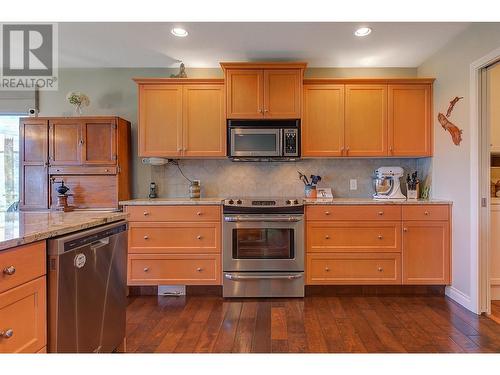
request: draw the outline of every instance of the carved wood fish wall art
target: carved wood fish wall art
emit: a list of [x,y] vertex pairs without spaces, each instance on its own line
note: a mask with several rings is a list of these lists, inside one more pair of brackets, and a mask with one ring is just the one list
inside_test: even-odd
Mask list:
[[455,124],[448,120],[448,119],[452,112],[456,104],[459,100],[463,98],[458,96],[451,100],[447,111],[446,116],[441,113],[438,114],[438,120],[444,130],[449,132],[452,138],[453,143],[458,146],[462,140],[462,130],[458,128]]

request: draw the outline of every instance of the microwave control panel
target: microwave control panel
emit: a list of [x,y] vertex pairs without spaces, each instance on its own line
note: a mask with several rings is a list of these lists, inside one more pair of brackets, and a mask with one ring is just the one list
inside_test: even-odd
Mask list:
[[283,129],[284,146],[283,149],[283,156],[298,156],[298,129]]

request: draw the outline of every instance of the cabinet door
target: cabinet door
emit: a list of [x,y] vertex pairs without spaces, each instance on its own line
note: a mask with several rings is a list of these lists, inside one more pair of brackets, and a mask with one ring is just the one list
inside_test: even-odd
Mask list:
[[21,210],[30,209],[46,209],[48,206],[48,121],[44,120],[28,119],[20,122],[20,205]]
[[182,85],[141,85],[139,88],[139,122],[138,126],[139,142],[139,156],[148,157],[177,157],[181,155],[182,151]]
[[345,85],[345,134],[346,156],[387,156],[387,85],[353,85]]
[[432,156],[432,151],[431,134],[432,130],[431,123],[431,85],[409,85],[398,84],[388,86],[388,125],[389,147],[389,156]]
[[264,117],[269,118],[285,119],[288,118],[294,119],[301,118],[302,77],[301,70],[297,69],[270,69],[264,71]]
[[446,285],[450,284],[450,230],[448,221],[405,221],[403,224],[403,247],[402,251],[403,263],[403,284],[417,284]]
[[46,346],[46,278],[44,276],[34,280],[0,294],[0,330],[5,331],[9,330],[12,334],[10,338],[0,338],[0,353],[35,353]]
[[194,157],[220,157],[225,156],[225,148],[226,140],[225,136],[224,97],[224,85],[185,85],[183,95],[183,155]]
[[103,121],[95,120],[90,121],[86,121],[82,123],[83,142],[82,159],[84,164],[96,164],[111,165],[116,164],[116,125],[114,120],[107,120]]
[[302,125],[302,156],[342,156],[344,148],[344,85],[306,85],[304,88],[304,111]]
[[227,118],[236,119],[258,119],[264,116],[263,110],[264,82],[264,72],[260,69],[231,69],[227,71],[226,78],[227,91],[226,95],[227,105],[226,103],[227,113]]
[[49,157],[51,165],[80,165],[82,160],[82,146],[83,144],[81,120],[77,119],[56,119],[49,122]]

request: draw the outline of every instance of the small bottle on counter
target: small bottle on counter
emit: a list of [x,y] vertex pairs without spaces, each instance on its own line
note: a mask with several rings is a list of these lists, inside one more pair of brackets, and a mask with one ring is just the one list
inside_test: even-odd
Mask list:
[[148,197],[151,199],[153,198],[157,198],[157,187],[155,182],[151,182],[150,185],[149,189],[149,193]]
[[196,181],[191,181],[189,187],[189,197],[192,198],[200,198],[201,194],[201,189],[199,181],[198,181],[194,180]]

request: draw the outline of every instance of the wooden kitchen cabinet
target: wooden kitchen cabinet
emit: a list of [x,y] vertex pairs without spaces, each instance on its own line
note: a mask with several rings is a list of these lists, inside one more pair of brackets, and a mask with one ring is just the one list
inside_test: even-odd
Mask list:
[[0,353],[36,353],[46,347],[47,341],[47,326],[46,277],[46,251],[45,240],[17,247],[0,252],[0,265],[3,272],[0,278]]
[[388,118],[389,156],[432,156],[432,86],[429,84],[390,84],[388,87]]
[[20,120],[20,203],[19,205],[21,210],[30,210],[43,209],[47,208],[48,202],[48,167],[49,163],[48,156],[48,122],[42,119],[34,118],[25,118]]
[[381,84],[351,84],[345,86],[345,156],[387,156],[388,149],[387,142],[387,85]]
[[221,243],[221,205],[180,205],[166,206],[140,205],[138,206],[126,206],[126,211],[129,215],[128,250],[128,268],[127,275],[128,285],[170,285],[174,284],[193,285],[218,285],[222,284]]
[[300,119],[302,115],[302,78],[306,63],[220,63],[225,73],[226,89],[226,118],[231,119]]
[[139,89],[139,122],[138,126],[139,148],[139,157],[160,157],[171,158],[222,157],[226,155],[226,133],[223,80],[217,79],[186,79],[136,78]]
[[63,181],[71,188],[69,202],[77,208],[118,208],[118,200],[127,200],[130,196],[130,176],[129,171],[130,157],[130,123],[122,118],[111,116],[61,118],[57,117],[20,118],[21,165],[20,182],[21,189],[20,210],[29,210],[53,208],[56,203],[55,181]]
[[326,157],[343,156],[345,147],[344,146],[344,85],[312,84],[306,84],[304,87],[304,105],[302,121],[302,156],[307,157]]

